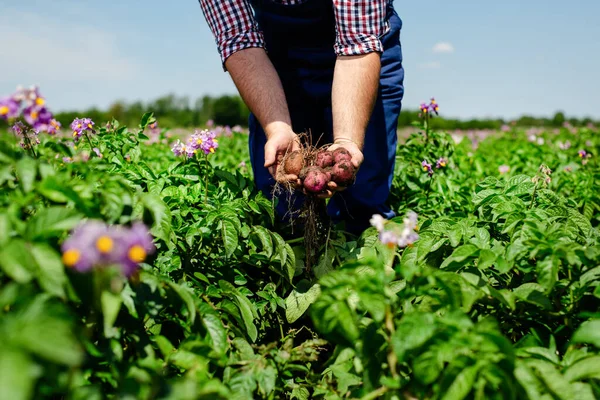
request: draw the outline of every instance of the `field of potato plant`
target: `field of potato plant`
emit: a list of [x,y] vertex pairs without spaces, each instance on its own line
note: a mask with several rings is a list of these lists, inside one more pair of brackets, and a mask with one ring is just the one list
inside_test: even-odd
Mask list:
[[[0,135],[0,395],[7,399],[366,399],[600,399],[600,170],[598,163],[600,140],[593,127],[552,131],[508,129],[477,143],[424,128],[399,145],[392,199],[398,217],[388,222],[374,216],[372,227],[356,238],[333,226],[318,250],[316,265],[308,271],[301,230],[276,222],[272,202],[254,188],[247,150],[247,135],[221,127],[195,133],[204,144],[188,157],[167,131],[161,131],[151,113],[143,116],[138,127],[120,126],[117,121],[92,121],[82,117],[61,130],[36,91],[0,101],[0,116],[23,123]],[[412,244],[389,239],[403,237],[410,230]]]

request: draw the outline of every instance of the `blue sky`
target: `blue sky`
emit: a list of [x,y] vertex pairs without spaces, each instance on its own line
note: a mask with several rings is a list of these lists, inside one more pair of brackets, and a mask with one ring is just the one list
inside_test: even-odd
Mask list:
[[[589,116],[600,119],[596,96],[600,91],[600,24],[596,23],[600,10],[600,0],[504,0],[500,1],[472,0],[453,1],[430,0],[426,1],[396,1],[395,6],[404,22],[402,37],[406,74],[404,108],[416,108],[419,102],[435,96],[441,104],[443,115],[462,118],[495,116],[513,118],[523,114],[550,115],[559,110],[578,117]],[[161,1],[157,0],[100,1],[80,0],[2,0],[0,19],[0,95],[12,93],[17,84],[38,84],[53,110],[80,109],[91,106],[106,107],[117,99],[147,101],[168,93],[198,97],[207,94],[236,93],[228,75],[222,71],[215,44],[196,0]]]

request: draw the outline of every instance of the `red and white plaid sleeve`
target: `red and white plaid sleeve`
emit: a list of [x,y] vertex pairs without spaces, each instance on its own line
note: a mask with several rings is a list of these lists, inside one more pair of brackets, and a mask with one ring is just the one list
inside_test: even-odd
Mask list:
[[335,52],[338,56],[349,55],[359,55],[374,52],[383,52],[383,47],[380,38],[387,30],[386,16],[388,0],[333,0],[336,23],[336,35]]
[[209,26],[215,38],[224,68],[225,62],[227,58],[237,51],[252,47],[265,47],[264,38],[254,18],[252,10],[247,0],[199,0],[201,8]]

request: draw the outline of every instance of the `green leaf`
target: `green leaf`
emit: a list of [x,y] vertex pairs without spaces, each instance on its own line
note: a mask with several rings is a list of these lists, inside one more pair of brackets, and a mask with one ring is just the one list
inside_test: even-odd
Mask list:
[[314,303],[321,293],[320,284],[315,284],[309,287],[306,285],[302,285],[299,283],[297,287],[292,291],[285,301],[286,307],[286,318],[289,323],[292,323],[298,320],[306,311],[312,303]]
[[257,340],[258,333],[257,329],[254,323],[254,319],[259,317],[255,307],[249,299],[243,295],[227,281],[220,280],[219,285],[224,293],[230,294],[239,310],[246,329],[246,332],[253,343]]
[[238,242],[239,238],[238,233],[235,227],[234,223],[228,220],[223,220],[222,222],[221,235],[225,249],[225,255],[228,259],[234,253],[238,246]]
[[276,369],[272,366],[269,365],[262,369],[257,373],[257,380],[259,391],[263,396],[268,397],[272,393],[275,388],[277,378],[278,374]]
[[227,332],[224,327],[222,322],[218,315],[211,307],[211,306],[205,303],[201,303],[199,307],[200,317],[203,324],[207,331],[212,343],[212,347],[215,352],[221,356],[225,355],[228,346],[227,341]]
[[196,316],[196,308],[192,291],[190,288],[182,286],[170,280],[165,280],[166,284],[177,293],[184,303],[188,311],[188,315],[189,323],[192,324],[194,323]]
[[7,213],[0,213],[0,247],[3,246],[9,241],[12,230],[11,222]]
[[479,366],[477,364],[466,368],[456,375],[456,377],[452,383],[448,388],[444,394],[441,400],[462,400],[468,396],[475,382],[476,377],[479,370]]
[[549,362],[541,360],[529,360],[528,365],[533,368],[549,390],[558,398],[562,400],[572,400],[575,398],[573,388],[561,373]]
[[147,112],[142,116],[140,124],[140,129],[143,130],[149,125],[155,122],[156,120],[152,112]]
[[143,205],[152,215],[154,223],[151,229],[152,235],[164,241],[170,249],[175,245],[171,239],[172,233],[172,217],[170,209],[157,194],[143,193],[140,198]]
[[580,327],[577,329],[572,338],[572,342],[577,343],[587,343],[591,344],[600,349],[600,319],[597,319],[583,322]]
[[459,244],[462,238],[462,227],[458,224],[456,224],[452,226],[448,232],[448,237],[450,241],[451,246],[456,248]]
[[21,284],[29,282],[33,278],[33,274],[35,270],[35,262],[27,245],[24,241],[16,239],[11,241],[0,250],[0,268],[11,278]]
[[587,379],[595,379],[600,380],[600,355],[590,356],[592,357],[585,358],[577,362],[568,368],[564,373],[565,378],[571,382]]
[[27,237],[32,240],[41,239],[45,239],[58,236],[74,228],[81,220],[82,216],[78,211],[71,209],[56,206],[54,207],[44,208],[40,210],[28,221],[27,228]]
[[24,157],[16,163],[16,174],[20,182],[21,187],[26,194],[31,191],[36,177],[37,171],[37,167],[36,162],[32,159],[28,157]]
[[39,243],[41,244],[33,244],[30,250],[32,255],[36,262],[39,269],[37,277],[38,282],[43,289],[48,293],[61,298],[65,298],[65,291],[64,289],[67,279],[61,257],[51,246]]
[[545,288],[547,294],[550,292],[556,283],[558,279],[558,273],[559,269],[560,261],[557,257],[551,256],[544,259],[540,261],[538,261],[536,271],[538,275],[537,279],[539,284]]
[[264,253],[266,257],[270,258],[273,254],[273,242],[271,236],[271,232],[267,229],[259,225],[252,227],[253,232],[259,239],[262,246],[262,253]]
[[42,196],[56,203],[66,203],[71,201],[78,206],[76,207],[86,213],[87,208],[78,194],[69,186],[60,181],[54,176],[48,176],[38,184],[37,190]]
[[530,303],[538,306],[544,309],[551,309],[552,305],[549,299],[545,294],[544,288],[540,285],[536,283],[526,283],[513,290],[513,294],[522,301]]
[[493,265],[496,260],[496,254],[492,251],[487,249],[483,249],[480,253],[477,265],[477,268],[482,269],[482,270],[487,269],[491,266]]
[[479,249],[475,245],[469,244],[465,244],[455,249],[453,253],[444,261],[440,267],[441,270],[447,267],[452,264],[459,264],[459,266],[465,265],[467,260],[471,258],[476,257],[479,253]]
[[122,305],[122,298],[119,294],[115,294],[108,291],[103,291],[101,295],[101,305],[103,316],[104,336],[108,338],[117,337],[118,332],[114,327],[114,323],[115,323]]
[[14,322],[14,331],[11,340],[17,345],[50,362],[68,366],[78,366],[83,360],[83,353],[80,345],[74,335],[72,322],[64,319],[65,311],[56,312],[54,308],[48,307],[48,295],[39,295],[28,305],[26,309],[19,314]]
[[0,387],[2,391],[2,398],[13,400],[27,400],[32,399],[33,390],[36,379],[42,374],[42,369],[36,366],[26,354],[15,349],[4,347],[0,347]]

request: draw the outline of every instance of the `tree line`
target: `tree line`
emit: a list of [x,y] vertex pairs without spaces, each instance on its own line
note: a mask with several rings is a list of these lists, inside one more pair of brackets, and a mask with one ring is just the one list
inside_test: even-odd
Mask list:
[[[73,119],[84,116],[100,122],[115,119],[124,124],[132,126],[139,124],[140,116],[147,112],[153,112],[159,122],[160,127],[171,128],[177,127],[188,128],[203,126],[212,120],[215,125],[232,126],[238,125],[247,126],[249,111],[239,96],[235,95],[225,95],[216,97],[206,96],[193,100],[188,97],[170,94],[146,103],[139,101],[129,103],[122,101],[114,102],[106,111],[94,108],[83,110],[59,112],[54,116],[64,127],[68,126]],[[474,119],[464,120],[440,117],[432,118],[431,125],[433,129],[449,131],[456,130],[499,129],[506,124],[515,125],[519,127],[559,127],[569,123],[574,126],[583,126],[600,123],[589,118],[580,119],[567,117],[563,112],[557,112],[553,116],[545,118],[525,115],[515,120],[491,119]],[[398,123],[399,128],[409,127],[419,120],[419,111],[406,109],[401,112]],[[6,123],[0,122],[6,128]]]

